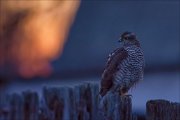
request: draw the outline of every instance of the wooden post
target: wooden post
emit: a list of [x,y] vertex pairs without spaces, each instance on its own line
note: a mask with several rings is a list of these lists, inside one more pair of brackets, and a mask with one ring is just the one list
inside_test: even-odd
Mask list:
[[85,84],[77,85],[74,87],[74,98],[75,106],[76,110],[75,110],[77,114],[75,116],[76,119],[79,120],[83,120],[85,119],[92,120],[96,117],[97,119],[97,107],[98,105],[96,101],[97,101],[96,97],[98,93],[98,86],[96,84],[90,83],[83,83]]
[[9,105],[7,101],[7,95],[5,94],[2,95],[1,93],[0,98],[0,120],[8,120],[9,118],[9,113],[10,109]]
[[132,118],[132,101],[130,96],[121,96],[120,105],[121,103],[120,108],[120,120],[131,120]]
[[117,94],[115,93],[111,94],[113,93],[109,93],[103,98],[102,99],[100,105],[101,116],[102,118],[100,119],[107,120],[132,120],[132,108],[131,97],[127,95],[128,96],[124,95],[126,96],[120,96],[117,92]]
[[[4,116],[0,116],[0,120],[56,120],[105,120],[102,118],[104,117],[99,114],[99,103],[98,99],[99,89],[99,85],[98,83],[90,82],[85,82],[83,83],[70,86],[49,87],[45,87],[44,86],[41,100],[40,101],[38,95],[36,92],[28,91],[22,92],[22,94],[18,94],[14,93],[15,94],[8,95],[7,101],[8,105],[8,109],[0,109],[0,115]],[[110,120],[132,120],[132,109],[131,97],[127,96],[120,96],[117,94],[112,94],[112,95],[105,97],[106,110],[112,113],[112,119]]]
[[132,120],[138,120],[138,117],[136,115],[132,114]]
[[166,100],[149,100],[146,105],[146,108],[147,120],[180,120],[180,103],[172,103]]
[[7,95],[6,97],[4,96],[6,100],[6,103],[3,104],[8,104],[1,110],[2,112],[2,120],[38,120],[39,101],[38,96],[36,92],[35,92],[26,91],[21,94],[19,94],[15,93]]
[[7,118],[9,118],[6,120],[19,120],[23,118],[21,118],[22,114],[22,97],[18,94],[14,93],[12,94],[7,96],[7,101],[9,105],[8,106],[9,112],[8,110],[9,113]]
[[21,114],[21,119],[26,120],[38,120],[38,116],[39,104],[39,98],[37,93],[36,92],[26,91],[22,93],[23,99],[23,103],[21,103],[23,106],[23,114]]
[[65,97],[64,95],[67,91],[67,89],[62,87],[63,88],[55,88],[57,87],[50,88],[44,87],[43,90],[43,95],[45,102],[44,106],[43,106],[45,110],[42,111],[47,111],[46,118],[47,116],[48,120],[63,120],[63,115],[65,111],[64,109],[65,107]]
[[96,97],[98,94],[98,84],[90,83],[84,83],[82,84],[77,85],[73,86],[59,87],[55,87],[47,88],[49,87],[44,87],[43,92],[43,94],[45,102],[45,106],[47,106],[44,111],[48,111],[48,113],[51,113],[54,114],[49,116],[55,116],[54,120],[56,120],[55,114],[57,113],[60,116],[56,119],[58,120],[93,120],[97,119],[97,113],[98,115],[97,108],[98,105]]

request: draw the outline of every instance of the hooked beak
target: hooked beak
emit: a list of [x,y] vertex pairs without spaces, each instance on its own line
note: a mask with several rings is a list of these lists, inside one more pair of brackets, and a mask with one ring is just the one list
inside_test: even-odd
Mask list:
[[122,42],[123,40],[121,37],[118,41],[118,42]]

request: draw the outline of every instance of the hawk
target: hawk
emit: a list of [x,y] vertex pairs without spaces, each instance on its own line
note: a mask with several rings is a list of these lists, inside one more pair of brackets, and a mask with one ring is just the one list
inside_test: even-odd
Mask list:
[[142,50],[139,42],[135,34],[131,32],[124,32],[121,36],[119,42],[123,42],[123,46],[119,48],[118,48],[110,54],[109,55],[102,77],[100,85],[101,85],[100,90],[100,94],[102,98],[108,91],[119,92],[120,95],[123,95],[127,93],[129,89],[133,86],[139,81],[143,79],[144,65],[145,64],[144,59],[143,50]]

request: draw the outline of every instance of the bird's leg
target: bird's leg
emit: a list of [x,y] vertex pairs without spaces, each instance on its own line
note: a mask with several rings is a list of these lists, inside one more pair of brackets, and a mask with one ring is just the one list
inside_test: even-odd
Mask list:
[[132,95],[127,93],[129,92],[124,89],[120,89],[119,93],[121,97],[122,96],[127,96],[132,97]]
[[132,95],[131,94],[127,94],[126,92],[125,96],[132,97]]
[[125,96],[132,97],[132,95],[130,93],[129,95],[127,91],[126,93],[120,93],[120,96]]

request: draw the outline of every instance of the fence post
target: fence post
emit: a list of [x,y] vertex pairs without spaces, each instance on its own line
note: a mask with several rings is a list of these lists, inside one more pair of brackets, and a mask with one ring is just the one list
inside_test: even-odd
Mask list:
[[180,120],[180,104],[178,103],[173,103],[166,100],[149,100],[146,104],[146,119],[149,120]]
[[[99,88],[99,84],[95,82],[84,82],[84,83],[68,86],[48,87],[44,87],[43,90],[42,96],[40,99],[37,93],[38,92],[26,91],[25,91],[20,94],[14,93],[10,95],[8,95],[7,99],[8,109],[4,108],[0,109],[0,119],[11,120],[101,120],[103,119],[101,115],[99,114],[99,110],[98,106],[100,101],[98,101]],[[114,109],[113,114],[112,112],[113,116],[112,120],[136,120],[132,118],[132,104],[131,97],[127,95],[123,96],[121,96],[117,94],[112,94],[112,96],[106,97],[107,107],[108,110]]]

